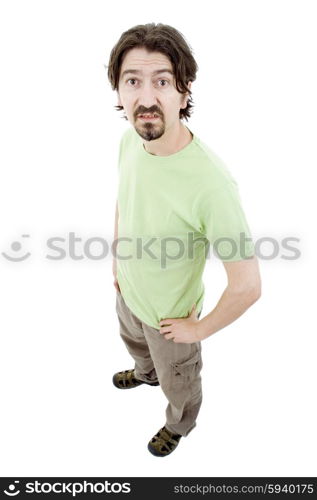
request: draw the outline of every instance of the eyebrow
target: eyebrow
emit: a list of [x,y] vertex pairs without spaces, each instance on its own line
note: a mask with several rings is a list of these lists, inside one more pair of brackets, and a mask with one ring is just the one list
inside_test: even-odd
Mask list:
[[[162,69],[153,71],[152,75],[156,75],[162,73],[168,73],[172,75],[173,77],[173,72],[169,69],[167,68]],[[121,74],[121,78],[127,74],[140,74],[141,72],[140,70],[132,69],[128,69],[122,72],[124,73]]]

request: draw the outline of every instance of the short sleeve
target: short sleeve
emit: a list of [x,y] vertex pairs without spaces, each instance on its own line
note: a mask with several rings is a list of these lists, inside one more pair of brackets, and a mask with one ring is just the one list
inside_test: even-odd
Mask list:
[[213,254],[221,260],[226,261],[237,261],[249,258],[255,255],[255,249],[250,230],[242,204],[239,193],[238,186],[234,179],[227,182],[221,187],[209,192],[206,191],[202,208],[201,218],[203,229],[203,233],[210,243],[213,250]]

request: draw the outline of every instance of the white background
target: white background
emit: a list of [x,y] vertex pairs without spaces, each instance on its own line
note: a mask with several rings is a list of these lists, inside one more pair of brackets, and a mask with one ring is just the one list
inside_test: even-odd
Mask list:
[[[1,342],[1,476],[316,476],[316,274],[315,270],[316,228],[315,182],[316,178],[316,21],[314,1],[251,0],[130,2],[87,1],[7,1],[0,3],[0,40],[1,54],[0,105],[1,167],[0,190],[0,251],[15,257],[31,252],[31,256],[22,262],[12,262],[0,254],[1,313],[0,318]],[[109,52],[123,31],[135,25],[160,21],[181,30],[192,48],[200,69],[193,87],[194,113],[187,125],[222,158],[238,182],[243,204],[254,240],[264,237],[275,238],[280,248],[283,237],[299,238],[300,258],[292,261],[281,258],[292,253],[279,248],[276,259],[259,259],[262,279],[262,298],[234,323],[203,341],[203,404],[195,428],[171,456],[159,460],[148,452],[147,442],[165,422],[166,399],[159,387],[142,386],[132,391],[118,391],[112,384],[112,373],[134,366],[119,336],[110,256],[96,261],[84,255],[84,243],[95,236],[112,242],[117,184],[117,159],[119,139],[128,125],[114,108],[116,97],[109,85],[104,64],[108,64]],[[224,267],[216,258],[207,262],[204,275],[206,293],[202,317],[214,308],[226,284]],[[52,237],[65,238],[65,250],[71,231],[80,239],[75,250],[83,259],[48,260],[46,241]],[[102,247],[96,243],[89,250],[98,256]],[[14,241],[22,243],[20,253],[10,248]]]

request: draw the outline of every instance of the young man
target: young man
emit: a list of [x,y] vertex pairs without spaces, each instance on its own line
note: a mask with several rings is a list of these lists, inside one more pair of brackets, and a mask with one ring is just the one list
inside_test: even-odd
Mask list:
[[[117,247],[113,263],[114,285],[117,291],[116,309],[120,326],[120,334],[135,363],[134,368],[116,373],[113,377],[113,384],[120,389],[136,388],[141,384],[160,385],[168,400],[165,424],[148,443],[148,450],[156,456],[166,456],[176,448],[182,436],[187,436],[196,425],[196,420],[202,401],[201,374],[201,342],[239,317],[260,297],[261,289],[260,275],[250,232],[240,200],[237,183],[223,162],[182,122],[192,114],[191,85],[195,79],[198,68],[190,48],[182,35],[169,25],[151,23],[136,26],[123,33],[111,53],[108,68],[108,76],[113,89],[117,91],[118,102],[117,109],[125,111],[125,117],[132,126],[122,136],[119,155],[119,184],[114,237]],[[209,242],[223,263],[228,279],[228,284],[215,308],[200,320],[204,294],[204,286],[202,279]]]

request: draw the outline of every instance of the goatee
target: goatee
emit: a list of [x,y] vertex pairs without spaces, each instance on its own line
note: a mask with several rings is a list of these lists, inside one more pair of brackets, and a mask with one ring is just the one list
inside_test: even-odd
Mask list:
[[165,127],[163,123],[160,127],[154,127],[152,123],[146,123],[141,126],[136,126],[135,129],[138,134],[144,139],[148,141],[150,141],[155,140],[159,138],[163,135],[165,131]]

